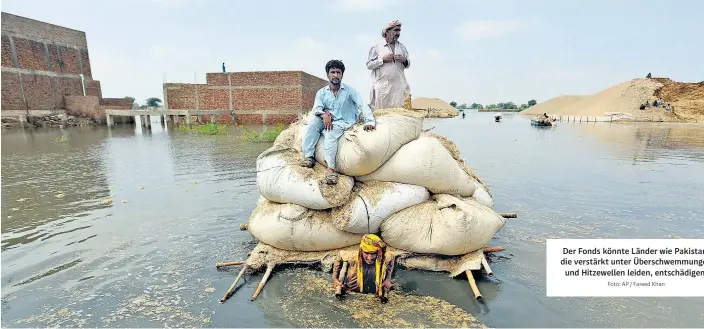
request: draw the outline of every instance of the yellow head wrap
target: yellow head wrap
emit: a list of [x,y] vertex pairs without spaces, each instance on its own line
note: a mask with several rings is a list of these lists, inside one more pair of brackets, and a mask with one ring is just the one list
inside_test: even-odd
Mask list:
[[363,263],[362,252],[369,253],[377,252],[377,257],[375,263],[375,270],[376,276],[375,280],[377,292],[380,297],[383,293],[382,289],[382,281],[386,273],[386,266],[383,266],[384,261],[383,257],[383,253],[387,245],[381,240],[381,238],[374,234],[367,234],[362,237],[360,245],[360,252],[358,253],[357,262],[358,262],[357,271],[358,282],[360,286],[360,291],[363,291],[364,284],[363,271]]

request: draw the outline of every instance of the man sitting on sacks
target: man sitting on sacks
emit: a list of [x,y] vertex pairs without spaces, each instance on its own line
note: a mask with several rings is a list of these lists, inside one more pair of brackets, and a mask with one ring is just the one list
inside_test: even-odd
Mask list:
[[365,122],[364,131],[375,130],[376,124],[371,108],[365,104],[360,94],[353,88],[341,82],[345,69],[344,64],[338,60],[330,60],[325,67],[330,84],[317,91],[314,103],[313,114],[308,121],[308,128],[302,142],[303,159],[300,166],[311,168],[315,165],[314,151],[322,132],[324,138],[323,143],[325,160],[327,167],[327,175],[325,179],[326,184],[331,185],[338,184],[338,175],[335,171],[335,162],[338,149],[338,141],[341,136],[358,121],[360,111]]
[[340,294],[346,291],[365,293],[375,293],[381,298],[382,302],[386,302],[386,292],[392,287],[391,278],[394,267],[394,257],[387,259],[386,245],[376,234],[367,234],[362,237],[360,245],[360,249],[355,259],[349,262],[346,273],[340,282],[340,275],[342,259],[336,259],[333,272],[333,278],[334,286],[337,294],[337,288],[341,286]]

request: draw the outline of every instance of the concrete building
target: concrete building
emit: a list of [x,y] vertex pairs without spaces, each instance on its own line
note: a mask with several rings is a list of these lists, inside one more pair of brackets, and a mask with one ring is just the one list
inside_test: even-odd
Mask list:
[[107,99],[102,97],[100,81],[93,79],[90,60],[85,32],[59,26],[7,13],[2,12],[2,106],[1,111],[3,116],[21,115],[32,116],[41,116],[59,112],[63,112],[72,115],[100,117],[104,105],[110,108],[128,108],[132,105],[125,98]]
[[[168,110],[228,110],[233,112],[237,123],[271,124],[280,123],[288,124],[296,120],[299,114],[308,112],[313,106],[316,92],[329,82],[302,71],[268,71],[264,72],[244,72],[206,73],[206,84],[164,83],[164,102]],[[216,121],[221,122],[231,122],[231,115],[218,115]]]

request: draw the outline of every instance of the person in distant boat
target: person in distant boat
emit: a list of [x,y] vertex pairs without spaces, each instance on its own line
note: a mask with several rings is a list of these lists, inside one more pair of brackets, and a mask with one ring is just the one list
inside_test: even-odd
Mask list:
[[387,245],[376,234],[367,234],[362,237],[358,254],[354,260],[348,262],[347,272],[342,281],[339,280],[341,270],[342,260],[339,256],[335,261],[333,273],[333,288],[342,287],[342,293],[347,292],[370,293],[376,294],[380,297],[382,302],[386,303],[386,292],[392,288],[391,278],[394,268],[395,262],[393,257],[388,257],[386,250]]
[[403,107],[404,102],[410,93],[410,88],[405,76],[405,69],[410,68],[409,53],[405,46],[399,41],[401,30],[401,22],[397,20],[392,20],[383,28],[381,33],[382,39],[369,50],[366,66],[371,72],[373,83],[370,94],[370,101],[371,105],[374,110],[384,108],[399,108]]
[[345,69],[344,64],[338,60],[330,60],[325,67],[329,81],[328,85],[318,90],[314,101],[313,112],[310,117],[307,130],[302,141],[303,158],[300,165],[304,167],[312,168],[315,164],[314,152],[317,143],[322,133],[323,138],[324,156],[327,167],[327,174],[324,182],[329,185],[334,185],[338,183],[338,175],[335,169],[335,163],[338,150],[339,138],[358,121],[361,112],[361,117],[364,121],[364,131],[376,130],[376,123],[370,106],[364,102],[360,94],[353,88],[341,82]]

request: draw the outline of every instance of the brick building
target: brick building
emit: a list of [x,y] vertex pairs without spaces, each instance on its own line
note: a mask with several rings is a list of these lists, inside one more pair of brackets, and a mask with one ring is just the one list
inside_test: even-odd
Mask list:
[[[100,116],[104,105],[114,108],[129,108],[132,104],[123,98],[111,99],[103,99],[100,82],[93,79],[85,32],[71,29],[15,15],[2,12],[2,115],[18,115],[39,116],[59,112],[66,108],[68,114],[88,116]],[[81,110],[67,109],[67,100],[70,96],[69,107],[79,106]]]
[[[302,113],[307,112],[312,108],[316,92],[329,82],[301,71],[269,71],[265,72],[246,72],[206,73],[206,84],[164,83],[164,100],[167,110],[228,110],[234,112],[236,123],[254,123],[258,124],[291,123]],[[231,122],[231,115],[218,116],[217,121]]]

